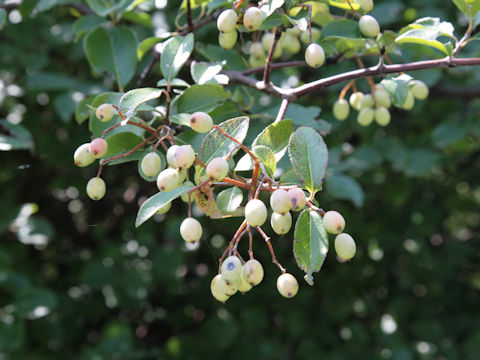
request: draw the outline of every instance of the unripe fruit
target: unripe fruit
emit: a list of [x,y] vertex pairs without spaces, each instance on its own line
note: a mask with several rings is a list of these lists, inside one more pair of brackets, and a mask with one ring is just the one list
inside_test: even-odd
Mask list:
[[140,166],[142,171],[146,176],[151,177],[156,176],[159,174],[161,167],[161,159],[159,155],[155,152],[149,152],[142,158]]
[[263,15],[259,8],[255,7],[251,7],[249,8],[248,8],[244,15],[243,20],[244,26],[250,31],[254,31],[258,29],[259,29],[263,22]]
[[380,28],[378,23],[376,19],[373,17],[369,15],[365,15],[360,18],[359,23],[360,30],[362,34],[366,37],[376,38],[380,32]]
[[334,243],[335,250],[338,256],[344,260],[349,260],[355,256],[356,250],[356,245],[354,240],[349,234],[345,233],[341,233],[336,236]]
[[233,295],[237,292],[238,288],[237,283],[231,283],[224,280],[220,274],[221,280],[220,282],[219,280],[219,286],[221,291],[228,296],[232,296]]
[[157,178],[157,186],[160,191],[168,192],[173,190],[178,187],[178,186],[180,182],[178,171],[176,169],[168,168],[159,173],[159,174]]
[[368,13],[368,12],[372,11],[372,10],[374,6],[373,0],[356,0],[356,3],[360,5],[360,6],[363,11],[364,12]]
[[258,58],[264,58],[265,56],[265,52],[263,46],[260,42],[255,42],[251,44],[250,49],[250,54],[255,57]]
[[410,110],[414,107],[415,103],[415,99],[411,91],[408,91],[407,97],[405,102],[401,107],[401,108],[406,110]]
[[167,162],[170,168],[176,168],[175,159],[175,153],[179,147],[178,145],[171,145],[168,149],[166,155]]
[[390,96],[387,91],[386,91],[382,89],[377,89],[375,92],[375,99],[377,106],[381,106],[386,108],[390,108],[391,104],[391,100]]
[[104,181],[104,180],[99,177],[94,177],[89,180],[87,184],[86,189],[87,194],[91,199],[96,201],[99,200],[104,197],[106,190],[106,185]]
[[[316,42],[320,39],[321,35],[321,31],[319,29],[315,28],[311,28],[312,34],[312,42]],[[310,34],[308,30],[301,33],[300,38],[301,42],[305,44],[310,44]]]
[[224,11],[223,11],[219,16],[217,20],[217,27],[219,31],[227,33],[230,32],[235,31],[236,24],[238,19],[238,16],[234,9],[229,9]]
[[242,265],[240,259],[236,256],[229,256],[223,261],[221,268],[221,276],[227,283],[238,284],[239,282],[242,270]]
[[239,279],[237,283],[238,291],[245,293],[252,289],[253,286],[246,281],[243,276],[244,275],[240,275]]
[[254,259],[249,259],[243,266],[242,272],[242,276],[247,282],[253,286],[255,286],[259,284],[262,280],[264,276],[264,272],[263,268],[261,264],[258,260]]
[[339,99],[334,103],[333,110],[333,114],[334,116],[337,120],[342,121],[346,119],[349,115],[350,111],[350,107],[348,101],[344,99]]
[[257,226],[262,226],[265,222],[267,218],[267,209],[265,205],[261,200],[257,199],[253,199],[248,202],[245,207],[245,217],[249,225],[254,227]]
[[177,150],[175,151],[174,160],[175,163],[177,168],[182,169],[186,169],[190,168],[193,164],[195,160],[195,151],[194,151],[192,146],[190,145],[181,145],[183,146],[179,146]]
[[202,227],[199,221],[191,217],[184,219],[180,227],[180,233],[182,237],[186,242],[193,243],[199,241],[202,235]]
[[179,185],[183,183],[186,179],[187,175],[187,169],[177,169],[177,171],[179,175]]
[[278,189],[273,192],[272,193],[270,199],[270,205],[273,211],[279,213],[279,214],[283,214],[287,213],[290,209],[290,204],[287,191],[283,189]]
[[427,98],[429,94],[429,90],[426,84],[423,82],[419,80],[415,80],[411,83],[413,84],[410,89],[413,96],[418,99],[423,100]]
[[305,194],[302,189],[298,188],[293,188],[289,190],[288,191],[288,196],[290,204],[290,209],[295,211],[299,211],[305,207],[306,203],[306,198]]
[[207,165],[206,170],[206,175],[212,180],[219,181],[226,177],[228,175],[229,167],[228,162],[224,158],[218,157],[211,160],[210,161]]
[[[265,33],[262,37],[261,42],[264,49],[264,50],[268,52],[273,44],[274,40],[275,37],[273,33]],[[279,44],[277,42],[277,48]]]
[[89,150],[90,153],[94,158],[99,159],[103,157],[107,152],[108,148],[108,143],[102,138],[96,138],[90,143]]
[[294,27],[292,28],[288,28],[285,33],[288,35],[293,36],[298,38],[302,32],[298,27]]
[[219,44],[223,49],[228,50],[232,48],[233,48],[236,43],[238,36],[238,34],[236,30],[235,30],[231,32],[220,32],[219,35]]
[[357,91],[357,92],[352,93],[349,99],[349,102],[353,109],[354,108],[356,110],[360,110],[360,104],[361,100],[364,96],[365,95],[361,92]]
[[222,279],[220,274],[218,274],[212,279],[210,288],[212,294],[215,299],[223,303],[225,303],[229,298],[229,296],[225,294],[222,290],[223,290],[222,284],[221,283],[225,281]]
[[172,203],[171,201],[169,202],[157,210],[156,214],[160,214],[159,215],[167,213],[170,209],[172,205]]
[[360,103],[359,105],[360,109],[361,109],[374,106],[374,99],[372,95],[370,94],[366,94],[360,99]]
[[337,234],[344,230],[345,225],[345,221],[343,217],[339,212],[335,211],[327,211],[323,217],[323,224],[327,232],[328,232],[332,234]]
[[275,212],[273,212],[271,216],[271,224],[272,228],[276,234],[281,235],[288,233],[292,225],[292,217],[290,213],[288,212],[284,214],[283,215]]
[[375,111],[371,108],[365,108],[360,110],[357,117],[357,122],[362,126],[366,126],[370,125],[373,121],[375,116]]
[[88,143],[84,143],[86,144],[83,144],[77,148],[74,154],[74,164],[79,167],[85,167],[89,165],[93,162],[95,161],[95,160],[94,156],[90,153],[90,144]]
[[385,126],[389,124],[391,120],[391,116],[389,110],[386,108],[382,106],[383,107],[378,107],[375,111],[375,121],[381,126]]
[[112,104],[101,104],[96,110],[96,117],[102,122],[107,122],[112,119],[116,112],[116,111]]
[[213,125],[213,121],[211,117],[207,113],[203,112],[196,112],[191,115],[190,120],[190,125],[193,130],[199,133],[204,133],[208,132],[212,129]]
[[[189,201],[189,196],[188,192],[181,195],[181,197],[182,201],[188,203]],[[183,183],[183,186],[195,186],[195,184],[194,183],[190,181],[187,181]],[[190,196],[191,200],[193,201],[195,198],[196,191],[194,191]]]
[[307,48],[305,52],[305,59],[308,65],[315,68],[319,67],[324,63],[325,59],[325,54],[323,49],[320,45],[312,43]]
[[[286,34],[282,42],[282,47],[291,54],[293,55],[299,53],[301,49],[301,44],[297,37],[295,37],[292,35]],[[319,66],[322,64],[318,65]]]
[[250,66],[250,67],[254,68],[258,67],[262,67],[264,66],[266,61],[266,57],[257,58],[250,54],[248,62]]
[[285,274],[280,275],[277,280],[277,288],[280,294],[285,297],[288,298],[294,297],[297,294],[299,286],[297,281],[295,277],[289,273],[285,273]]

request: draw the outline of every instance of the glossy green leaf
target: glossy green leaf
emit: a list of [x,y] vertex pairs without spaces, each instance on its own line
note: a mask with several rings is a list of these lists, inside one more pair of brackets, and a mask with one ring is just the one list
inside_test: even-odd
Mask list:
[[139,88],[129,91],[122,96],[119,102],[119,107],[122,112],[127,120],[130,120],[134,116],[135,112],[139,106],[151,100],[158,98],[162,95],[162,90],[155,88]]
[[301,181],[306,189],[314,193],[322,188],[322,183],[324,178],[328,160],[328,150],[324,141],[321,135],[311,128],[307,127],[300,127],[291,135],[288,148],[289,150],[290,161],[298,177]]
[[[171,79],[170,86],[172,88],[179,87],[184,88],[182,87],[186,88],[190,87],[190,84],[186,82],[187,81],[180,79],[176,78],[172,80]],[[162,79],[157,82],[157,87],[163,88],[168,86],[167,80],[166,79]]]
[[236,187],[231,188],[227,189],[220,192],[217,197],[216,200],[217,207],[219,211],[226,214],[234,212],[241,204],[243,200],[243,193],[240,188]]
[[281,185],[293,185],[300,186],[302,185],[296,174],[294,169],[290,168],[292,169],[289,169],[281,175],[280,180]]
[[104,17],[112,13],[119,13],[127,9],[135,0],[121,0],[117,1],[99,0],[86,0],[91,9],[100,16]]
[[84,98],[84,99],[77,103],[75,111],[75,119],[78,124],[81,124],[90,117],[91,111],[88,105],[92,105],[91,104],[94,99],[94,96],[89,96]]
[[91,30],[108,23],[108,21],[102,17],[94,15],[88,15],[80,18],[73,23],[73,30],[76,36],[76,40],[78,40],[86,33]]
[[106,140],[108,144],[108,150],[105,156],[107,158],[113,155],[124,153],[130,150],[141,142],[142,138],[137,135],[126,131],[124,132],[115,133],[106,137]]
[[357,207],[361,207],[364,202],[364,193],[361,187],[357,181],[351,177],[344,175],[340,174],[336,175],[327,176],[325,180],[325,188],[328,193],[336,199],[349,200]]
[[329,246],[327,234],[324,227],[322,218],[317,212],[306,209],[301,212],[296,222],[294,234],[293,251],[298,267],[306,273],[304,278],[309,285],[313,285],[313,272],[319,272],[327,255]]
[[169,119],[172,122],[177,124],[186,126],[190,126],[190,120],[191,114],[183,113],[179,113],[181,114],[175,114],[170,116]]
[[473,15],[477,14],[480,10],[480,0],[453,0],[453,1],[460,11],[461,11],[467,15]]
[[160,65],[163,76],[169,82],[176,77],[181,68],[189,58],[194,46],[194,37],[192,32],[184,37],[178,36],[172,38],[167,41],[162,52]]
[[213,110],[219,103],[224,101],[230,97],[230,93],[224,90],[223,86],[214,84],[197,85],[199,84],[190,86],[183,94],[176,98],[175,105],[178,113],[193,113],[198,111],[207,112],[207,113]]
[[138,47],[137,52],[137,56],[140,61],[146,53],[154,46],[158,43],[159,43],[165,40],[172,35],[169,33],[165,33],[167,34],[164,34],[160,37],[150,37],[143,40],[141,42]]
[[339,20],[335,20],[327,23],[322,32],[323,39],[325,39],[321,41],[332,39],[330,38],[338,39],[343,38],[358,39],[362,38],[357,21],[346,19]]
[[276,10],[284,5],[284,0],[269,0],[263,3],[265,4],[261,6],[260,9],[264,15],[264,17],[268,17],[269,16]]
[[392,99],[394,106],[402,106],[405,102],[407,98],[408,92],[410,87],[410,83],[413,78],[407,74],[403,74],[398,76],[390,76],[380,82],[386,90]]
[[137,214],[135,225],[137,228],[153,216],[154,216],[157,211],[168,203],[186,193],[192,189],[192,186],[183,186],[175,189],[169,192],[160,192],[146,200],[141,206]]
[[125,86],[133,76],[135,74],[137,63],[136,48],[137,50],[137,40],[134,32],[126,27],[117,26],[107,30],[103,27],[99,27],[89,32],[84,38],[84,47],[89,63],[94,70],[98,73],[106,71],[112,74],[121,87]]
[[199,62],[193,61],[190,69],[192,77],[195,82],[196,83],[201,85],[207,83],[219,84],[218,78],[225,77],[228,84],[228,78],[224,75],[218,75],[222,69],[222,64],[212,64],[203,62]]

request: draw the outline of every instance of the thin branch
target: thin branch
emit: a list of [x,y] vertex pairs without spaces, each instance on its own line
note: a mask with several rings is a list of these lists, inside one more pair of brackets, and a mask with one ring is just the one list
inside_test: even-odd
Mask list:
[[154,50],[152,53],[152,57],[149,62],[144,69],[141,74],[136,84],[137,87],[141,87],[141,86],[152,69],[155,64],[159,61],[160,57]]
[[193,30],[194,28],[192,20],[191,3],[191,1],[189,0],[187,0],[187,18],[188,30],[189,32],[193,32],[195,30]]
[[[307,66],[306,62],[304,61],[290,61],[286,62],[283,62],[271,64],[271,69],[277,69],[289,67],[300,67]],[[257,67],[248,69],[241,72],[241,74],[245,75],[249,75],[260,72],[264,71],[265,67],[263,66],[261,67]]]
[[281,34],[281,28],[276,28],[275,32],[274,33],[274,39],[271,47],[268,54],[265,65],[264,70],[263,82],[266,84],[270,83],[270,76],[272,63],[275,50],[276,46]]
[[289,105],[290,99],[287,97],[286,97],[282,99],[281,105],[278,112],[277,116],[274,122],[275,123],[279,122],[280,121],[284,118],[286,112]]
[[155,132],[155,130],[150,127],[146,125],[141,124],[136,122],[131,121],[127,121],[123,120],[123,121],[116,124],[110,127],[103,131],[102,138],[105,138],[106,134],[107,134],[116,128],[120,126],[125,126],[123,125],[127,124],[139,127],[152,134],[156,133]]
[[256,229],[259,233],[264,239],[270,251],[273,263],[275,263],[279,268],[282,273],[284,273],[287,271],[286,270],[278,261],[276,257],[275,253],[271,244],[270,239],[266,234],[261,228],[262,227],[257,226]]

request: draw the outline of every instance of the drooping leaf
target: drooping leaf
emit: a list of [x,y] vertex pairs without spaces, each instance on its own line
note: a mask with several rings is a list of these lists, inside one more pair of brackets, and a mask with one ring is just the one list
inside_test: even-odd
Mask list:
[[220,212],[227,214],[231,213],[237,209],[241,204],[243,200],[243,194],[239,187],[233,187],[228,189],[221,191],[218,195],[216,199],[217,206]]
[[300,127],[290,137],[288,149],[291,163],[298,177],[304,185],[307,190],[314,193],[322,188],[322,183],[324,178],[328,160],[328,150],[324,141],[320,134],[311,128],[307,127]]
[[119,107],[122,112],[127,120],[130,120],[133,116],[138,107],[144,103],[157,98],[162,95],[162,90],[155,88],[138,88],[133,90],[129,91],[122,96],[119,102]]
[[215,108],[217,104],[224,101],[229,98],[230,94],[224,90],[223,86],[214,84],[208,84],[198,85],[199,84],[190,86],[183,94],[176,98],[175,105],[178,113],[193,113],[198,111],[209,112]]
[[380,82],[386,90],[392,99],[395,106],[402,106],[406,101],[409,89],[409,85],[412,79],[412,77],[406,74],[404,74],[397,76],[390,76]]
[[79,40],[83,35],[89,31],[107,23],[107,20],[101,17],[94,15],[88,15],[80,18],[73,23],[73,30],[76,36],[76,40]]
[[322,217],[316,212],[308,209],[304,209],[298,218],[295,226],[293,247],[293,251],[297,264],[306,274],[304,278],[309,285],[313,285],[313,273],[320,270],[327,254],[329,245],[327,234],[324,227]]
[[168,203],[186,193],[192,189],[192,186],[183,186],[175,189],[169,192],[160,192],[154,195],[145,201],[141,206],[137,214],[135,225],[137,228],[141,225],[155,214],[160,208],[164,206]]
[[165,79],[169,82],[176,77],[181,68],[189,58],[194,46],[194,37],[192,32],[184,37],[178,36],[172,38],[167,41],[162,52],[160,64],[162,73]]
[[360,207],[363,205],[364,199],[364,193],[360,185],[356,180],[349,176],[339,174],[328,176],[325,180],[325,188],[327,192],[335,198],[340,199],[350,200],[355,206]]

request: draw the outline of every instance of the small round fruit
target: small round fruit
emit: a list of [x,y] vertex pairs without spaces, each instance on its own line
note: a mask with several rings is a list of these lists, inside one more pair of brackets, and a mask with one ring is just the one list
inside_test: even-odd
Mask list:
[[85,167],[89,165],[93,162],[95,161],[95,157],[90,153],[90,144],[88,143],[84,143],[86,144],[83,144],[77,148],[74,154],[74,164],[79,167]]
[[159,155],[155,152],[149,152],[142,158],[140,166],[142,171],[145,175],[149,177],[153,177],[158,175],[161,169],[161,159]]
[[423,82],[419,80],[414,80],[410,89],[413,96],[418,99],[423,100],[427,98],[429,94],[429,89],[427,85]]
[[344,218],[339,212],[335,211],[327,211],[323,217],[323,224],[327,232],[331,233],[332,234],[338,234],[343,230],[345,226],[345,222]]
[[237,292],[238,288],[238,287],[237,283],[231,283],[224,280],[220,274],[221,280],[219,283],[219,286],[221,291],[228,296],[232,296],[233,295]]
[[357,91],[357,92],[352,93],[349,99],[349,102],[352,107],[353,108],[358,111],[359,109],[360,111],[360,104],[361,100],[364,96],[365,95],[361,92]]
[[177,169],[177,170],[179,174],[179,185],[183,183],[186,180],[187,176],[187,169],[180,169],[181,168]]
[[219,44],[223,49],[228,50],[232,48],[233,48],[236,43],[238,36],[238,34],[236,30],[235,30],[231,32],[220,32],[219,35]]
[[172,205],[172,203],[171,201],[169,202],[157,210],[156,214],[160,214],[159,215],[167,213],[170,209]]
[[195,243],[199,241],[202,235],[202,227],[199,221],[191,217],[184,219],[180,227],[180,233],[182,237],[186,242],[191,243]]
[[373,10],[374,4],[373,0],[356,0],[356,3],[359,4],[363,12],[367,13]]
[[293,36],[298,38],[302,32],[298,27],[291,27],[293,28],[289,28],[285,31],[287,35]]
[[276,234],[281,235],[288,233],[292,225],[292,217],[290,213],[288,212],[284,214],[283,215],[275,212],[273,212],[271,216],[271,224],[272,228]]
[[264,276],[264,272],[263,268],[261,264],[258,260],[254,259],[250,259],[243,265],[242,274],[243,278],[250,284],[254,286],[258,285],[262,280]]
[[[268,52],[269,51],[273,44],[274,40],[275,37],[273,33],[267,32],[262,37],[261,42],[264,49],[264,50]],[[278,47],[278,44],[277,45]]]
[[272,193],[270,199],[270,205],[273,211],[280,214],[284,214],[288,212],[290,209],[290,204],[287,191],[283,189],[278,189],[273,192]]
[[301,49],[301,43],[298,39],[298,38],[292,35],[286,34],[282,42],[282,47],[291,54],[293,55],[299,53]]
[[356,245],[354,240],[349,234],[345,233],[341,233],[336,236],[334,243],[335,250],[337,254],[341,259],[345,260],[349,260],[353,258],[356,252]]
[[178,187],[178,186],[180,182],[178,170],[170,168],[168,168],[159,173],[159,174],[157,178],[157,186],[160,191],[168,192],[173,190]]
[[373,17],[369,15],[365,15],[360,18],[359,22],[360,32],[366,37],[376,38],[380,32],[380,28],[378,23],[376,19]]
[[250,54],[257,58],[264,58],[265,56],[265,52],[262,43],[258,42],[255,42],[251,44],[250,49]]
[[195,160],[195,151],[194,151],[192,146],[190,145],[181,145],[183,146],[179,146],[175,152],[174,159],[177,168],[182,169],[186,169],[190,168],[193,164]]
[[206,170],[206,174],[210,179],[215,181],[219,181],[226,177],[228,174],[229,169],[229,165],[227,161],[224,158],[218,157],[213,159],[207,164]]
[[111,104],[101,104],[96,110],[96,117],[102,122],[107,122],[111,120],[116,113],[116,111],[113,105]]
[[241,275],[237,283],[238,291],[245,293],[252,289],[253,286],[246,281],[243,276],[244,275]]
[[391,99],[389,94],[385,90],[381,89],[377,89],[374,96],[377,106],[381,106],[386,108],[390,108],[391,104]]
[[406,110],[410,110],[414,107],[415,103],[415,99],[411,91],[408,91],[407,96],[407,97],[404,103],[401,107],[401,108]]
[[370,125],[373,121],[375,116],[375,112],[373,108],[365,108],[360,110],[357,117],[357,122],[362,126],[366,126]]
[[175,159],[175,153],[179,147],[178,145],[171,145],[168,149],[166,155],[167,162],[170,167],[175,168],[176,168]]
[[285,274],[280,275],[277,280],[277,288],[280,294],[285,297],[288,298],[294,297],[297,294],[299,286],[297,281],[295,277],[289,273],[285,273]]
[[385,126],[389,124],[391,120],[391,116],[389,110],[386,108],[382,106],[380,107],[378,107],[375,111],[375,120],[379,126]]
[[[181,195],[181,198],[183,202],[188,203],[189,201],[189,196],[188,192]],[[194,187],[195,185],[194,183],[190,181],[187,181],[183,183],[183,186],[189,186]],[[195,190],[190,196],[190,198],[193,202],[194,201],[196,192]]]
[[212,279],[210,288],[212,294],[215,299],[223,303],[225,303],[229,298],[229,296],[225,294],[222,290],[223,290],[222,284],[221,283],[225,281],[221,279],[221,275],[219,274]]
[[199,133],[204,133],[208,132],[212,129],[213,125],[213,121],[211,117],[207,113],[203,112],[196,112],[191,115],[190,120],[190,125],[193,130]]
[[[311,28],[312,34],[312,42],[316,42],[320,39],[321,35],[321,31],[319,29],[315,28]],[[310,44],[310,34],[308,30],[301,33],[300,38],[301,42],[305,44]]]
[[252,199],[246,204],[245,209],[245,217],[249,225],[253,227],[262,226],[265,222],[267,218],[267,209],[265,205],[261,200],[257,199]]
[[334,103],[333,110],[333,114],[336,119],[340,121],[342,121],[346,119],[349,115],[350,111],[350,106],[347,100],[343,99],[339,99]]
[[266,61],[266,57],[257,58],[252,55],[250,55],[248,61],[249,65],[253,68],[266,66],[265,65]]
[[361,109],[374,106],[374,99],[372,95],[371,94],[367,94],[362,97],[362,98],[359,105],[360,109]]
[[235,30],[238,17],[237,13],[233,9],[230,9],[223,11],[219,16],[217,20],[217,27],[219,31],[224,32],[231,32]]
[[289,190],[288,191],[288,196],[290,204],[290,209],[295,211],[299,211],[305,207],[306,203],[306,198],[305,194],[302,189],[298,188],[293,188]]
[[94,177],[89,180],[87,184],[86,189],[87,194],[91,199],[96,201],[99,200],[104,197],[106,190],[106,185],[104,181],[104,180],[99,177]]
[[254,31],[259,29],[263,22],[263,15],[259,8],[255,7],[251,7],[247,9],[248,10],[244,13],[243,22],[245,27],[250,31]]
[[323,49],[320,45],[312,43],[307,48],[305,52],[305,59],[307,63],[310,67],[316,68],[321,66],[324,63],[325,59],[325,54]]
[[238,284],[241,275],[242,269],[242,265],[240,259],[236,256],[228,256],[222,264],[220,273],[223,279],[228,283]]
[[95,138],[90,144],[89,151],[92,156],[97,159],[99,159],[103,157],[107,152],[108,148],[108,143],[102,138]]

